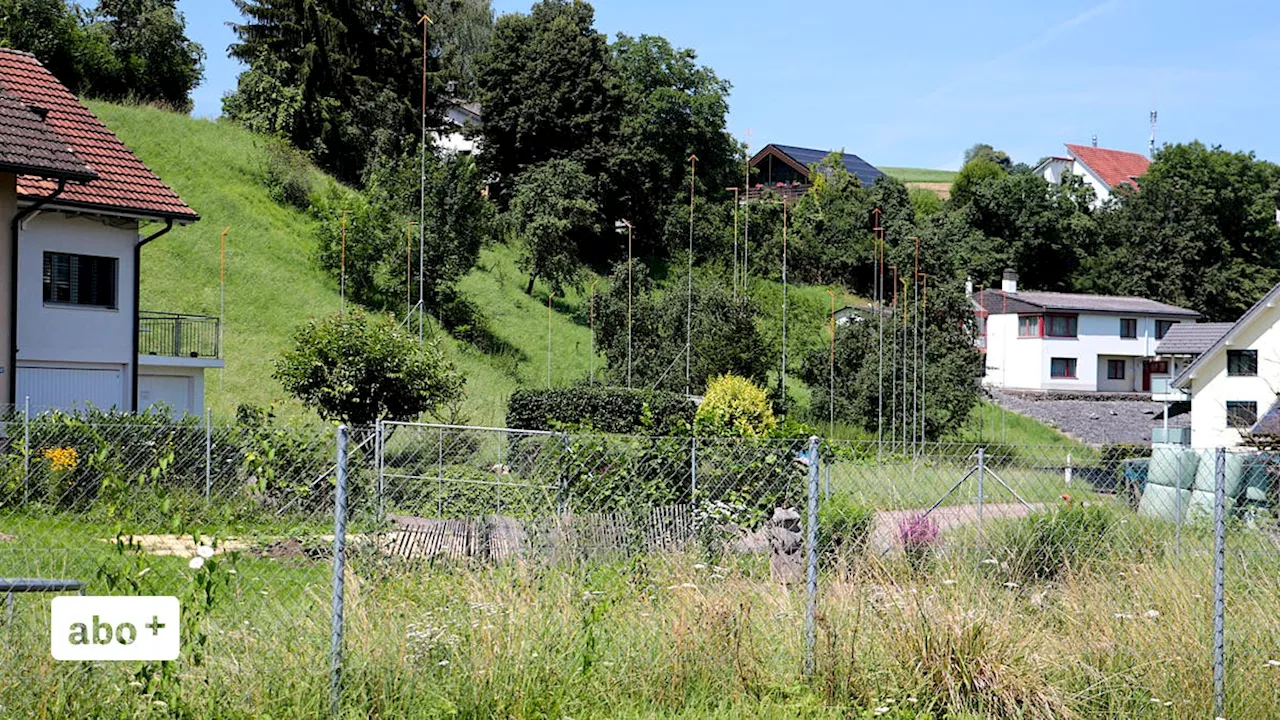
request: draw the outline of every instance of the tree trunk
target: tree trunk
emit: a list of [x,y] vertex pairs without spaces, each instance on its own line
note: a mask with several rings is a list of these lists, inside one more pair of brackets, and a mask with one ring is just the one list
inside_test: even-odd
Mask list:
[[525,291],[527,295],[531,295],[533,291],[536,278],[536,273],[531,273],[527,286]]

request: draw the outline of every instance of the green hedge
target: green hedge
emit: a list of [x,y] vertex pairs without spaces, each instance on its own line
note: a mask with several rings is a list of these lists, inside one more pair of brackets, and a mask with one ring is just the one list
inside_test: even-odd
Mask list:
[[508,428],[532,430],[550,430],[565,426],[587,426],[604,433],[636,433],[660,435],[688,435],[694,419],[695,404],[685,396],[675,393],[596,387],[573,387],[569,388],[517,390],[509,399],[506,420]]

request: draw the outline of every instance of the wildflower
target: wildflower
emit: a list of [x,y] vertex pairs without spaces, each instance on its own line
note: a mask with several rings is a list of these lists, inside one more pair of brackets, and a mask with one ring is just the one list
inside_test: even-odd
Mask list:
[[197,547],[196,552],[197,556],[207,559],[212,558],[214,554],[214,550],[210,545],[202,544]]
[[1126,613],[1114,613],[1112,618],[1119,619],[1133,619],[1134,615]]
[[1160,615],[1159,611],[1154,609],[1150,609],[1144,613],[1145,617],[1152,619],[1158,618]]
[[1016,589],[1020,587],[1018,583],[1010,581],[1004,583],[1004,587],[1011,589]]
[[140,570],[137,577],[142,577],[151,572],[152,568],[148,566]]
[[890,708],[887,706],[880,706],[875,709],[874,714],[878,716],[886,713],[890,711]]
[[1161,702],[1158,698],[1152,697],[1149,702],[1154,704],[1158,704]]
[[154,700],[153,705],[158,708],[163,709],[167,708],[168,706],[167,702],[160,700]]
[[67,471],[74,470],[78,464],[78,456],[77,451],[72,447],[68,446],[60,448],[48,448],[44,450],[42,454],[50,463],[51,469],[58,471]]
[[439,661],[438,665],[442,667],[448,666],[450,662],[446,659],[442,659],[444,660]]
[[694,565],[694,569],[697,570],[704,570],[708,567],[704,564],[702,563],[698,563]]
[[1173,705],[1173,701],[1165,701],[1163,705],[1165,706],[1163,707],[1170,707]]
[[128,686],[135,688],[143,688],[145,685],[141,682],[136,680],[130,682]]
[[188,564],[190,568],[194,570],[198,570],[203,567],[205,560],[203,557],[197,556],[192,558],[191,558]]
[[957,581],[953,579],[945,579],[941,581],[943,585],[955,585]]
[[234,575],[238,574],[236,570],[237,569],[231,568],[227,570],[228,574]]
[[982,559],[981,564],[988,565],[998,565],[998,560],[994,558],[987,558],[983,560]]
[[908,703],[914,704],[918,702],[918,698],[914,697],[908,697],[907,700]]
[[1280,660],[1270,659],[1266,661],[1266,666],[1271,667],[1280,667]]

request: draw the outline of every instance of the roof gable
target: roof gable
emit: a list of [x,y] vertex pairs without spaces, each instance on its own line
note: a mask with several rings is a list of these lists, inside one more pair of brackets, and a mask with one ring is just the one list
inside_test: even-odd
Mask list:
[[1092,314],[1196,318],[1200,315],[1195,311],[1140,297],[1029,291],[1007,292],[995,289],[984,289],[977,296],[976,302],[989,314],[1064,312]]
[[50,131],[36,112],[0,88],[0,170],[20,175],[26,174],[63,180],[84,181],[95,179],[97,175],[74,153],[68,145]]
[[1064,145],[1074,158],[1083,164],[1096,176],[1110,188],[1126,183],[1137,187],[1136,179],[1145,173],[1151,162],[1147,157],[1138,153],[1071,144]]
[[[44,125],[98,176],[88,184],[67,186],[55,203],[60,205],[121,212],[147,217],[192,221],[200,218],[62,84],[29,53],[0,48],[0,90],[27,106],[37,106],[48,110]],[[57,185],[47,178],[27,174],[18,177],[19,196],[42,197],[52,193]]]
[[[790,161],[793,166],[807,177],[809,173],[809,167],[823,161],[831,152],[795,146],[775,144],[770,143],[763,148],[751,161],[752,166],[772,149],[776,155]],[[842,164],[849,173],[857,177],[864,187],[871,187],[884,173],[854,154],[839,152]]]
[[1174,387],[1185,388],[1196,372],[1217,356],[1225,352],[1228,338],[1232,337],[1260,319],[1265,310],[1280,301],[1280,284],[1277,284],[1234,323],[1206,350],[1202,353],[1191,363],[1173,380]]

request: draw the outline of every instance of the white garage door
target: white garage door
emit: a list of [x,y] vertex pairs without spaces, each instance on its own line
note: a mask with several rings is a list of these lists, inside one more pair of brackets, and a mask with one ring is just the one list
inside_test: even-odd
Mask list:
[[124,369],[96,369],[29,367],[19,367],[17,371],[17,402],[20,407],[25,398],[29,398],[32,412],[41,412],[52,409],[68,411],[85,408],[90,405],[98,409],[126,409],[123,389]]
[[142,410],[162,403],[168,407],[173,418],[180,418],[186,413],[196,414],[197,410],[194,406],[194,379],[188,376],[148,375],[139,375],[139,409]]

